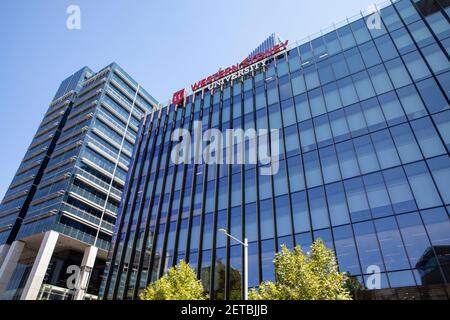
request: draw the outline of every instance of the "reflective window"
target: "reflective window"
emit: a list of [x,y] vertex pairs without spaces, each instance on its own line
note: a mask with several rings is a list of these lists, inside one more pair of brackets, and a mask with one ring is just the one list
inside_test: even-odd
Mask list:
[[446,111],[435,115],[433,115],[433,118],[443,139],[447,146],[447,148],[450,148],[450,111]]
[[413,196],[403,169],[401,167],[397,167],[389,170],[383,171],[383,174],[392,204],[394,210],[396,214],[413,211],[417,209]]
[[409,259],[411,265],[415,267],[419,261],[425,254],[428,249],[429,249],[430,243],[424,227],[421,220],[420,215],[416,212],[408,214],[400,215],[397,218],[397,219],[400,230],[405,246]]
[[328,206],[330,215],[331,225],[336,226],[346,224],[350,222],[350,219],[343,185],[340,181],[336,183],[327,185],[326,187],[326,191],[328,202]]
[[305,94],[294,97],[295,102],[296,112],[298,119],[299,122],[310,119],[311,117],[307,95]]
[[422,159],[421,152],[419,148],[412,132],[408,124],[404,124],[394,127],[390,128],[391,133],[398,151],[398,152],[403,164],[416,161]]
[[288,195],[275,198],[276,219],[277,223],[277,236],[280,237],[292,234],[291,225],[291,214],[289,204],[289,199]]
[[324,180],[325,184],[337,181],[341,179],[339,166],[334,146],[323,148],[319,150],[322,168]]
[[269,200],[260,201],[260,221],[261,235],[261,239],[266,239],[273,238],[274,236],[274,230],[273,226],[274,226],[273,216],[272,199],[267,199]]
[[421,56],[420,55],[418,51],[415,51],[403,56],[406,66],[412,77],[415,81],[417,81],[425,78],[431,76],[431,74],[425,62]]
[[369,131],[375,131],[386,127],[386,123],[381,109],[377,99],[373,98],[368,100],[361,102],[361,106],[364,114]]
[[336,145],[336,151],[338,155],[339,163],[341,169],[342,177],[345,179],[359,175],[359,171],[355,153],[353,147],[352,141],[345,141],[347,142],[340,143]]
[[450,108],[445,98],[442,94],[436,82],[433,78],[424,80],[418,83],[417,84],[418,89],[423,99],[428,110],[431,114]]
[[436,156],[445,153],[446,151],[429,117],[426,117],[410,122],[421,149],[423,153],[426,158]]
[[447,156],[442,156],[440,157],[431,159],[427,161],[431,171],[432,175],[445,204],[450,204],[450,188],[448,187],[450,179],[450,158]]
[[381,63],[381,59],[373,42],[371,41],[360,46],[361,54],[363,58],[365,64],[367,68],[369,68],[380,63]]
[[293,213],[295,233],[299,233],[309,231],[311,230],[310,223],[308,208],[307,203],[306,194],[303,190],[303,192],[291,193],[291,200]]
[[386,62],[386,68],[392,81],[395,88],[400,88],[407,85],[412,83],[412,81],[403,63],[400,58],[398,58],[393,60]]
[[371,38],[366,26],[366,22],[365,19],[360,19],[350,24],[352,30],[355,38],[358,45],[370,40]]
[[360,135],[368,133],[367,126],[361,109],[359,104],[355,104],[351,106],[350,106],[345,109],[346,117],[347,115],[347,120],[351,133],[353,137],[356,137]]
[[375,173],[363,177],[364,184],[366,189],[368,199],[372,214],[373,217],[376,218],[393,214],[392,206],[391,208],[390,203],[390,199],[381,173]]
[[315,151],[304,154],[304,158],[305,174],[308,188],[314,187],[322,184],[322,177],[320,167],[319,158],[317,152],[318,151]]
[[354,225],[355,238],[360,258],[362,268],[365,273],[369,266],[376,265],[383,271],[384,267],[381,256],[380,250],[378,246],[378,241],[376,237],[374,227],[372,222],[365,222],[361,223],[358,223]]
[[386,70],[382,64],[379,65],[374,67],[368,70],[371,79],[376,93],[378,95],[392,90],[393,88]]
[[398,57],[398,54],[394,44],[391,39],[389,35],[385,35],[383,36],[378,38],[374,40],[374,41],[383,61],[387,61],[392,59]]
[[405,28],[401,28],[401,29],[395,31],[391,33],[391,35],[396,46],[401,55],[411,51],[415,49],[415,46],[413,41],[411,37]]
[[357,93],[361,101],[369,98],[374,96],[375,92],[369,77],[366,71],[364,71],[357,74],[352,77],[354,82]]
[[368,204],[365,190],[363,184],[362,180],[360,177],[344,181],[344,185],[346,192],[348,206],[352,221],[355,222],[370,219],[371,217]]
[[308,93],[309,97],[311,110],[312,114],[313,117],[326,113],[325,102],[320,88],[316,88],[318,89],[313,90]]
[[383,253],[384,261],[387,271],[406,269],[410,267],[397,225],[395,219],[392,217],[387,218],[375,220],[375,225],[382,253]]
[[335,244],[336,254],[339,264],[339,268],[341,272],[346,272],[352,275],[356,275],[361,274],[355,242],[352,230],[350,226],[342,226],[333,229],[334,240]]
[[384,116],[387,122],[390,126],[406,121],[406,116],[400,103],[395,92],[390,92],[385,94],[378,97]]
[[357,102],[359,100],[358,99],[355,88],[352,81],[350,77],[338,81],[338,86],[341,98],[344,106],[347,106]]
[[332,131],[335,142],[343,141],[344,140],[350,138],[350,133],[345,115],[344,110],[341,109],[331,113],[329,113],[329,117]]
[[329,117],[325,114],[316,118],[313,120],[315,128],[315,131],[317,143],[319,148],[330,144],[333,143],[331,130],[328,118]]
[[323,187],[311,189],[308,191],[311,214],[311,218],[313,230],[323,229],[329,227],[329,223],[328,212],[326,204],[325,193]]
[[356,73],[362,70],[364,70],[364,62],[360,53],[358,49],[356,47],[345,52],[344,54],[346,58],[348,67],[349,69],[351,74]]
[[428,29],[425,24],[422,20],[418,21],[407,26],[407,27],[411,33],[414,40],[415,40],[419,47],[422,47],[431,43],[434,41],[431,33]]
[[364,174],[375,171],[379,170],[379,167],[377,158],[370,137],[366,135],[359,138],[354,139],[353,141],[360,169],[362,174]]
[[413,85],[411,85],[406,87],[402,88],[397,91],[400,100],[405,111],[407,115],[410,120],[421,117],[428,114],[423,103],[419,95],[415,89]]
[[336,83],[332,83],[328,85],[327,85],[322,88],[323,90],[326,106],[328,112],[329,112],[333,111],[342,107],[341,99],[339,95],[338,87],[337,87]]
[[295,156],[297,157],[292,157],[287,160],[288,161],[289,179],[290,191],[293,192],[304,190],[305,186],[304,185],[304,181],[303,170],[302,166],[301,157]]
[[418,206],[421,209],[442,205],[440,198],[432,179],[424,162],[419,162],[405,166],[405,170]]

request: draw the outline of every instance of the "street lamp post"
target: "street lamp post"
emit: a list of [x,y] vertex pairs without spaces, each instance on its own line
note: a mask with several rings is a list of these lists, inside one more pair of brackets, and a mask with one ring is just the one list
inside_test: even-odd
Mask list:
[[244,300],[248,300],[248,239],[246,238],[245,237],[244,242],[231,235],[224,229],[219,229],[218,231],[229,237],[234,240],[240,244],[244,247]]

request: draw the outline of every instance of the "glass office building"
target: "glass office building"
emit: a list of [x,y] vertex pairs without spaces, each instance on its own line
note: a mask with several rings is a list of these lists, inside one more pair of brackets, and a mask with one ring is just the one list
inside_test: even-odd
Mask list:
[[[140,130],[107,262],[107,272],[101,290],[104,299],[136,299],[140,291],[183,258],[195,268],[212,299],[237,299],[242,297],[243,248],[218,231],[223,228],[236,237],[249,239],[249,286],[256,287],[261,281],[274,280],[273,257],[282,245],[308,247],[319,237],[336,253],[340,269],[355,277],[366,289],[375,265],[380,271],[381,287],[363,292],[368,299],[448,299],[450,294],[450,187],[450,123],[449,2],[445,0],[402,0],[380,6],[381,28],[368,28],[368,16],[362,14],[297,44],[267,59],[265,67],[229,82],[213,90],[205,88],[187,95],[180,106],[169,105],[146,117]],[[202,120],[202,129],[255,128],[279,129],[281,150],[278,172],[271,176],[262,175],[260,165],[174,164],[170,156],[175,144],[171,139],[172,132],[179,127],[193,131],[196,120]]]
[[[62,82],[41,123],[0,206],[0,243],[1,247],[0,292],[2,299],[62,299],[87,296],[94,299],[97,295],[106,257],[139,125],[143,116],[156,106],[157,102],[117,64],[113,63],[96,73],[85,67]],[[68,268],[72,265],[81,266],[81,274],[85,275],[86,284],[75,289],[68,286]]]

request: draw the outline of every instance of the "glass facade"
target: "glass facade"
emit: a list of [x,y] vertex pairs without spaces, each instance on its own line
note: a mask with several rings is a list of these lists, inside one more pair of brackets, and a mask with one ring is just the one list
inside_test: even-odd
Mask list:
[[[79,265],[83,255],[74,248],[81,250],[87,245],[97,246],[104,257],[97,260],[95,276],[89,288],[91,294],[97,295],[104,264],[104,258],[109,246],[119,205],[139,126],[142,118],[156,106],[157,102],[117,64],[114,63],[96,73],[87,68],[82,69],[62,83],[41,124],[0,206],[0,245],[9,245],[16,241],[23,241],[32,247],[33,236],[52,230],[82,245],[67,246],[72,252],[68,255],[60,253],[54,256],[48,267],[48,275],[42,286],[42,290],[52,285],[66,287],[65,281],[67,277],[65,268],[61,268],[61,263],[67,267],[70,263]],[[18,298],[28,273],[34,264],[29,261],[18,264],[3,298]]]
[[[286,52],[268,59],[264,68],[211,91],[206,89],[189,95],[182,107],[170,105],[146,117],[140,131],[107,262],[107,273],[102,286],[104,299],[136,299],[140,291],[183,258],[195,268],[212,299],[240,299],[242,291],[243,249],[217,231],[223,228],[236,237],[249,239],[249,285],[255,288],[261,281],[274,280],[273,257],[282,245],[308,247],[319,237],[336,253],[341,271],[347,272],[366,287],[374,265],[381,271],[381,288],[372,292],[372,298],[398,299],[407,297],[448,299],[450,276],[450,222],[449,218],[450,192],[448,186],[450,175],[450,123],[449,2],[442,0],[400,0],[380,8],[381,29],[368,29],[365,17],[359,16],[302,44],[292,45]],[[278,172],[272,176],[261,175],[261,165],[191,164],[175,164],[169,159],[175,143],[171,141],[171,134],[177,127],[193,131],[196,120],[202,120],[203,129],[254,128],[278,129],[280,133],[281,153]]]

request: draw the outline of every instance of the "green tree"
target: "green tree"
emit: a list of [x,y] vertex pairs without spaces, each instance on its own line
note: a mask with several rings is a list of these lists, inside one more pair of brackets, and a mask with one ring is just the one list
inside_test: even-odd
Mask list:
[[150,284],[140,295],[140,300],[205,300],[208,298],[204,291],[201,281],[197,279],[195,272],[185,261],[181,261],[177,266],[170,268],[166,274],[155,282]]
[[292,252],[283,245],[282,250],[276,254],[274,262],[276,279],[276,283],[268,282],[260,284],[259,289],[250,291],[249,296],[250,300],[352,300],[351,296],[347,286],[347,275],[338,271],[338,266],[334,252],[326,248],[322,240],[319,239],[312,244],[311,251],[304,254],[300,246],[295,247]]

